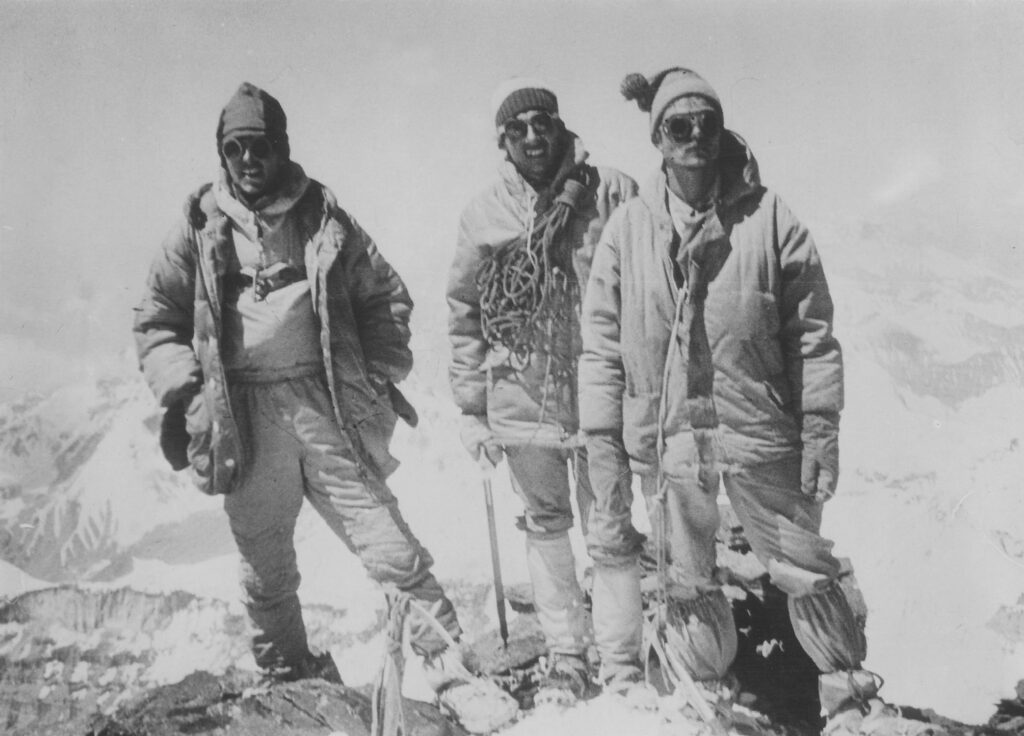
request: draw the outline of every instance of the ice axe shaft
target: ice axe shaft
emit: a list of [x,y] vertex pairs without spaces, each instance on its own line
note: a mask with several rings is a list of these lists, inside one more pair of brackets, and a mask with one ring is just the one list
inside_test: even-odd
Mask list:
[[502,582],[499,551],[498,547],[492,487],[490,475],[487,469],[483,469],[482,480],[485,498],[494,584],[500,635],[504,646],[507,649],[509,635],[507,622],[504,590]]

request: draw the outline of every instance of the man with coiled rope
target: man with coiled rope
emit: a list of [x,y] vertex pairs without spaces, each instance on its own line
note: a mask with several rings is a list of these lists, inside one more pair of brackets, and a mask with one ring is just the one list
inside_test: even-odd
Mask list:
[[499,147],[504,153],[498,180],[474,198],[463,212],[447,290],[451,351],[450,380],[455,400],[463,414],[462,440],[473,457],[495,466],[506,455],[514,488],[526,508],[518,526],[525,532],[527,560],[538,614],[549,651],[548,664],[537,700],[567,703],[590,694],[592,686],[586,653],[590,638],[568,532],[573,527],[569,465],[574,476],[580,513],[585,519],[591,496],[585,452],[577,440],[578,422],[576,365],[580,349],[578,310],[594,248],[609,215],[623,201],[636,195],[636,182],[616,170],[590,166],[581,140],[560,119],[556,95],[541,81],[518,78],[501,84],[492,99]]

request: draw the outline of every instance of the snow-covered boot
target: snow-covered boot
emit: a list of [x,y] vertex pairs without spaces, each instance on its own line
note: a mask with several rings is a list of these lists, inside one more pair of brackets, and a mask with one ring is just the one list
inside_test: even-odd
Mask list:
[[690,728],[702,733],[724,736],[728,734],[739,734],[743,736],[766,736],[772,733],[766,718],[738,704],[736,698],[739,686],[735,677],[731,674],[719,680],[696,681],[686,677],[678,682],[671,696],[662,704],[661,713],[669,723],[685,723]]
[[904,717],[899,708],[887,703],[880,698],[873,698],[863,704],[849,706],[832,715],[828,720],[822,732],[823,736],[947,736],[948,731],[939,725]]
[[887,703],[877,695],[882,679],[865,669],[822,674],[819,679],[819,691],[823,709],[828,715],[827,723],[822,732],[823,736],[947,736],[947,730],[938,725],[904,717],[898,707]]
[[292,682],[308,679],[320,679],[337,684],[343,684],[339,671],[330,653],[326,651],[316,656],[308,650],[304,657],[292,664],[283,664],[264,668],[260,679],[262,684],[268,686],[281,682]]
[[443,643],[441,649],[433,645],[430,650],[422,646],[422,642],[431,640],[423,636],[419,638],[425,680],[434,692],[441,710],[472,733],[489,733],[511,722],[518,712],[518,703],[493,682],[470,671],[468,665],[470,650],[454,638],[436,617],[442,611],[447,599],[436,601],[429,609],[406,594],[392,595],[388,632],[389,646],[396,658],[400,654],[402,635],[406,610],[416,616],[421,626],[431,628]]
[[329,650],[318,655],[310,654],[299,666],[298,679],[321,679],[327,682],[338,684],[343,684],[342,678],[335,662]]
[[583,699],[587,699],[597,694],[598,690],[591,676],[591,669],[585,655],[574,655],[554,653],[550,655],[540,679],[538,690],[534,697],[534,704],[539,707],[553,705],[561,707],[568,707]]
[[613,669],[602,668],[600,679],[603,692],[624,699],[627,705],[635,710],[648,711],[658,710],[659,702],[659,696],[657,690],[648,682],[642,670],[636,666],[619,666]]
[[424,659],[423,667],[427,682],[436,694],[441,710],[455,720],[471,734],[488,734],[512,722],[518,713],[518,704],[513,697],[488,679],[475,675],[466,667],[467,653],[457,642],[438,654]]

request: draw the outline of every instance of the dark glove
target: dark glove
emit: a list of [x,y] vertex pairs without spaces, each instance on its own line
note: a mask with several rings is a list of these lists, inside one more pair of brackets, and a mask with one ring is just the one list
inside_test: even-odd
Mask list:
[[190,436],[186,428],[185,407],[185,402],[178,400],[168,406],[163,415],[160,430],[160,446],[164,456],[175,472],[188,467],[189,463],[187,452],[190,440]]
[[480,461],[485,457],[493,466],[497,466],[503,456],[503,449],[496,439],[490,427],[486,416],[478,415],[463,415],[460,436],[462,443],[473,458]]
[[833,496],[835,492],[839,473],[839,445],[838,440],[839,416],[836,412],[824,414],[804,414],[801,436],[803,448],[802,454],[801,485],[803,493],[814,497],[819,503],[823,503]]

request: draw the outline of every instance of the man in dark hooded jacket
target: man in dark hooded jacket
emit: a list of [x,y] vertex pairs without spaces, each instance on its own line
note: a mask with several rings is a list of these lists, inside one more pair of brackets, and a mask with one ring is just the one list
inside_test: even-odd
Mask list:
[[[204,492],[221,495],[240,554],[244,600],[255,630],[253,649],[258,666],[284,679],[337,674],[328,654],[315,658],[309,651],[298,597],[299,575],[292,536],[303,499],[308,500],[376,580],[394,595],[404,594],[431,612],[449,637],[428,626],[413,625],[412,648],[443,669],[447,639],[459,639],[460,629],[453,606],[430,571],[432,557],[409,530],[385,481],[397,464],[387,450],[398,414],[413,425],[416,415],[395,386],[412,368],[408,326],[412,304],[405,286],[366,233],[338,205],[332,193],[290,159],[285,113],[276,98],[245,82],[221,112],[216,137],[221,166],[218,180],[200,187],[186,202],[184,216],[163,244],[153,264],[134,327],[142,370],[165,411],[162,444],[173,466],[188,467],[195,482]],[[439,687],[452,681],[444,676],[434,679]]]

